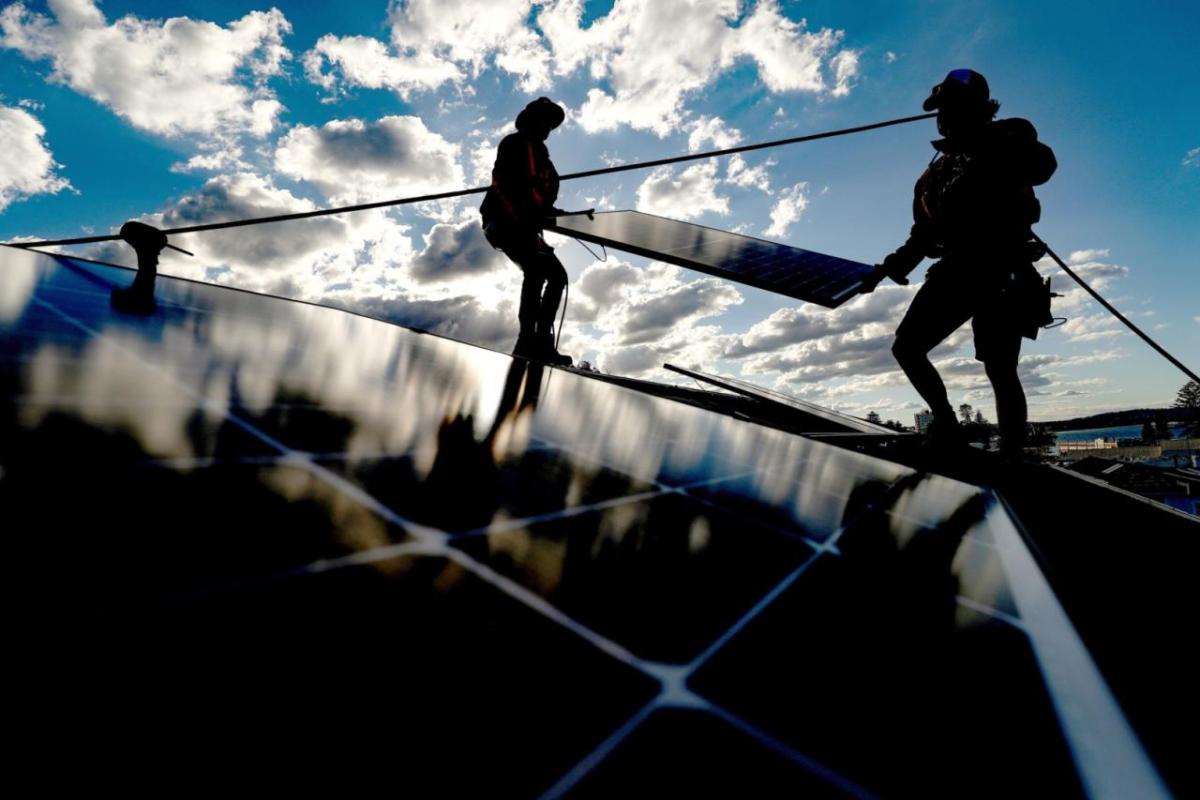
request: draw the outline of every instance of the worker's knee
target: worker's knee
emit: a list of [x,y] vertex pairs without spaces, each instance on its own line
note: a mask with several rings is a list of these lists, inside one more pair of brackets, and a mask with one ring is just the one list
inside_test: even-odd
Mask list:
[[914,342],[911,338],[897,335],[893,342],[891,350],[898,363],[902,365],[912,363],[924,358],[927,352]]
[[544,268],[543,273],[549,285],[561,288],[567,284],[568,280],[568,276],[564,266],[556,257],[552,256],[544,260]]
[[984,361],[985,374],[994,387],[1000,388],[1021,387],[1016,364]]

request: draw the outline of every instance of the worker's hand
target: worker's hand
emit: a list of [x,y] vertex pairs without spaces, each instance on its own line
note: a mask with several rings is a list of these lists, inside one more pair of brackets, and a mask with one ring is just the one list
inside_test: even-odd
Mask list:
[[859,293],[866,294],[872,293],[886,275],[886,272],[882,266],[878,264],[874,266],[874,271],[867,276],[863,281],[859,289]]
[[920,255],[916,259],[906,258],[907,248],[903,248],[886,256],[881,264],[876,266],[876,270],[884,277],[890,277],[897,285],[908,285],[909,280],[904,276],[913,269],[920,260]]

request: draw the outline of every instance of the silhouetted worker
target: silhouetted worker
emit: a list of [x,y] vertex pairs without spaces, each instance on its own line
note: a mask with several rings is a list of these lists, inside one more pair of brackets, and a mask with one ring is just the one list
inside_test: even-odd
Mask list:
[[914,222],[908,240],[879,265],[864,291],[871,291],[884,276],[904,285],[908,274],[926,257],[937,258],[897,330],[892,350],[903,370],[935,415],[929,441],[938,450],[962,445],[962,433],[942,381],[927,354],[968,320],[972,320],[977,360],[982,361],[994,390],[1004,455],[1019,460],[1023,448],[1027,415],[1026,402],[1017,369],[1022,335],[1032,339],[1048,318],[1049,289],[1032,265],[1045,251],[1032,237],[1031,226],[1040,219],[1040,205],[1031,187],[1047,182],[1057,166],[1052,150],[1038,141],[1034,126],[1025,119],[994,119],[1000,104],[991,99],[985,77],[970,69],[958,69],[949,73],[924,102],[925,111],[937,110],[937,128],[943,138],[932,143],[938,154],[916,183],[913,206]]
[[544,143],[550,132],[565,120],[564,108],[542,96],[526,106],[515,119],[516,132],[505,137],[500,143],[493,171],[493,181],[481,206],[482,221],[488,241],[503,252],[522,269],[524,276],[518,314],[520,329],[514,353],[557,365],[570,365],[573,359],[557,352],[554,337],[554,321],[567,281],[567,272],[541,236],[546,217],[563,212],[555,207],[560,181]]

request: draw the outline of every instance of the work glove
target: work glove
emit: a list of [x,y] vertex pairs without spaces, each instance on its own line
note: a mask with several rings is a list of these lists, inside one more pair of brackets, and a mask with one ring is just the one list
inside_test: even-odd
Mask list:
[[864,294],[872,293],[884,278],[891,278],[897,285],[906,285],[910,282],[905,276],[913,267],[897,252],[885,257],[883,263],[874,265],[873,271],[864,279],[859,291]]

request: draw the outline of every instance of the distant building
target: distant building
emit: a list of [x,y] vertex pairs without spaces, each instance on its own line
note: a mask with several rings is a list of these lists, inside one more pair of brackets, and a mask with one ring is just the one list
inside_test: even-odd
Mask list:
[[1065,452],[1117,448],[1118,442],[1114,440],[1107,440],[1103,438],[1097,438],[1090,441],[1073,441],[1059,442],[1057,446],[1060,453]]
[[926,433],[934,418],[931,412],[927,410],[925,410],[919,413],[914,416],[916,428],[918,433],[922,434]]

